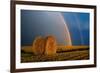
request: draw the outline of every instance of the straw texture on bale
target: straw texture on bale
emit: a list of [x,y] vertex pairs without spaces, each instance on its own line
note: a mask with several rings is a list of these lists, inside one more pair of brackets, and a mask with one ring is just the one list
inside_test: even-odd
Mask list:
[[48,36],[44,39],[46,39],[45,51],[45,55],[52,55],[56,54],[57,47],[57,43],[55,37],[53,36]]
[[33,45],[32,50],[35,55],[42,55],[44,53],[45,49],[45,39],[39,36],[40,37],[36,37],[33,43]]

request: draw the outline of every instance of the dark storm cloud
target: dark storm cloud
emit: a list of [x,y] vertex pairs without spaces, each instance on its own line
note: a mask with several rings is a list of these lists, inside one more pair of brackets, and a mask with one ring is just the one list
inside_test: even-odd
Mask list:
[[[83,41],[83,45],[88,45],[89,43],[89,14],[87,13],[78,13],[64,12],[66,13],[62,12],[53,12],[42,11],[26,10],[21,10],[21,44],[24,45],[32,44],[32,43],[35,38],[36,37],[41,35],[44,36],[51,34],[56,36],[59,42],[62,43],[66,41],[65,39],[60,39],[63,37],[62,30],[63,26],[62,28],[63,25],[60,25],[63,23],[59,21],[59,18],[57,18],[59,14],[59,13],[62,14],[63,17],[66,23],[67,24],[70,31],[73,45],[82,45],[82,41]],[[60,26],[61,28],[61,29],[59,28]],[[79,27],[80,24],[80,29]],[[80,34],[81,31],[81,36]]]

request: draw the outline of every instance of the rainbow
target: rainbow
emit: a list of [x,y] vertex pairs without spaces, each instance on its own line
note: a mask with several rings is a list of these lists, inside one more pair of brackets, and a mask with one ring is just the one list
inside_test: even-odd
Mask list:
[[67,45],[71,46],[72,44],[71,36],[67,25],[66,24],[66,23],[61,13],[59,13],[59,16],[63,22],[65,27],[64,26],[64,30],[63,28],[64,32],[66,32],[66,35],[65,36],[67,41]]

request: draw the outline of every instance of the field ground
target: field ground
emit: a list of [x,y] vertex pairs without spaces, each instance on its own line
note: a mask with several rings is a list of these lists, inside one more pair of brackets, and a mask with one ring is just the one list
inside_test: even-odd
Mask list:
[[[62,48],[60,47],[62,49],[58,49],[56,54],[52,55],[39,55],[37,56],[33,54],[29,49],[28,52],[22,51],[21,52],[21,61],[22,63],[29,62],[41,62],[54,61],[59,61],[72,60],[84,60],[89,59],[89,47],[84,46],[86,47],[81,47],[77,46],[79,47],[69,47],[72,49],[68,49],[66,50],[63,46]],[[23,48],[25,48],[24,46]],[[27,48],[29,48],[28,46]]]

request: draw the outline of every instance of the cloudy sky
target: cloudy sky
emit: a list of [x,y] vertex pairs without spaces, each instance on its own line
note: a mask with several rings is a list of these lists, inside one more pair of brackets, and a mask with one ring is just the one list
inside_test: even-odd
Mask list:
[[[47,11],[43,11],[27,10],[21,10],[21,45],[31,45],[34,40],[37,36],[41,36],[44,37],[50,35],[51,35],[55,36],[58,43],[61,44],[68,45],[70,41],[72,44],[73,45],[89,45],[89,19],[90,21],[89,17],[89,13],[85,13],[69,12],[57,12]],[[69,36],[68,31],[70,34],[70,39]]]

